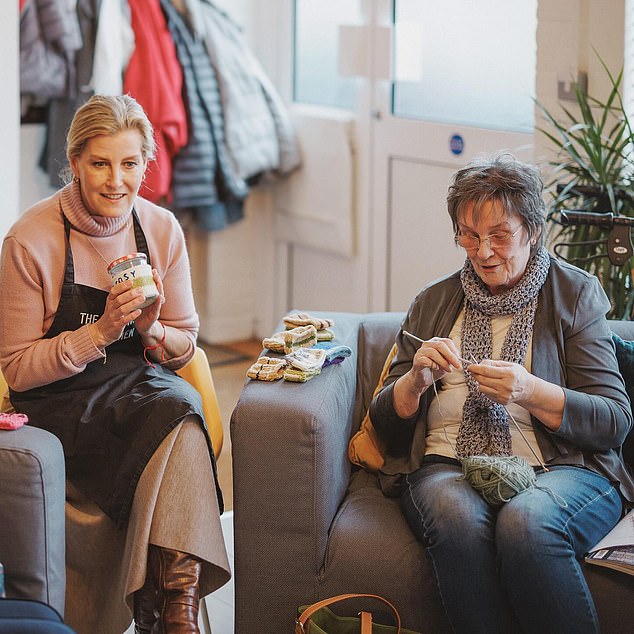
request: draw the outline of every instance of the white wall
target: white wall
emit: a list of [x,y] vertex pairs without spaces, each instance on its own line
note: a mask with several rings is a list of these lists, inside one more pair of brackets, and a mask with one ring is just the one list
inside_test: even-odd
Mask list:
[[[579,71],[588,73],[588,93],[601,99],[606,96],[610,85],[597,56],[597,52],[613,73],[618,73],[624,61],[624,45],[625,5],[624,0],[539,0],[538,9],[537,85],[536,90],[537,99],[553,114],[561,112],[557,96],[558,75]],[[536,155],[538,161],[543,162],[550,158],[549,142],[543,134],[536,133]],[[564,102],[567,108],[575,109],[574,102]]]
[[2,62],[2,93],[0,97],[0,122],[2,122],[2,151],[0,151],[0,177],[2,196],[0,203],[0,236],[4,236],[11,225],[18,216],[19,210],[20,143],[19,138],[19,96],[18,61],[18,1],[5,1],[0,4],[0,58]]

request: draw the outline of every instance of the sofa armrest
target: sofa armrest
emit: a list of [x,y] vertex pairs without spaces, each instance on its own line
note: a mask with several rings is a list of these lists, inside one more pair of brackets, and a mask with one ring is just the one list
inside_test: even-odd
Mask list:
[[[347,447],[352,431],[356,386],[357,336],[361,315],[334,313],[336,343],[349,346],[354,353],[341,363],[323,368],[322,373],[305,383],[247,381],[231,419],[234,496],[234,522],[237,631],[247,631],[239,626],[240,613],[247,611],[262,618],[275,607],[266,592],[274,592],[280,605],[296,606],[316,599],[317,579],[324,559],[329,529],[349,483],[351,466],[347,458]],[[284,578],[271,578],[272,570],[284,570]]]
[[5,569],[5,584],[8,597],[38,600],[49,604],[63,615],[65,592],[65,467],[61,444],[55,436],[44,430],[28,426],[12,431],[0,431],[0,557]]

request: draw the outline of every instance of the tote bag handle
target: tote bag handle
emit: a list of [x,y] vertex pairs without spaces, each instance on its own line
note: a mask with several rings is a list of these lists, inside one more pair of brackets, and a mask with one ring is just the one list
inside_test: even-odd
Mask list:
[[[356,598],[371,598],[382,602],[390,608],[394,615],[397,625],[397,629],[396,634],[400,634],[401,626],[400,615],[394,606],[387,600],[379,595],[369,594],[341,594],[320,601],[311,605],[302,612],[301,616],[296,619],[295,634],[308,634],[310,626],[309,619],[316,612],[322,608],[344,600]],[[360,614],[361,620],[361,634],[371,634],[372,626],[372,618],[370,613],[362,611]]]

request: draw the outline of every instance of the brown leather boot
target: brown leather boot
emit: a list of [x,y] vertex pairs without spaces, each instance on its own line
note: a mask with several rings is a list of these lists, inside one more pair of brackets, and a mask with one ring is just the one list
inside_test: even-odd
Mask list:
[[157,604],[158,618],[151,630],[152,634],[200,634],[198,626],[199,596],[199,582],[201,570],[201,561],[187,553],[150,545],[150,548],[157,551],[150,556],[149,561],[153,563],[152,575],[156,581],[158,590],[158,600]]
[[158,597],[155,578],[151,571],[150,556],[156,553],[150,548],[148,554],[148,560],[146,578],[143,586],[133,594],[133,609],[135,629],[135,634],[151,634],[153,626],[157,618],[155,611]]

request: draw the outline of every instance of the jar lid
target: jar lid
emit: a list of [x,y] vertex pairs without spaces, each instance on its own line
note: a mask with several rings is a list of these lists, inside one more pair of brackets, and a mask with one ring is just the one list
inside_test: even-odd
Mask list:
[[108,265],[107,270],[109,271],[117,265],[127,261],[137,258],[142,258],[147,261],[147,256],[143,253],[132,253],[114,260]]

